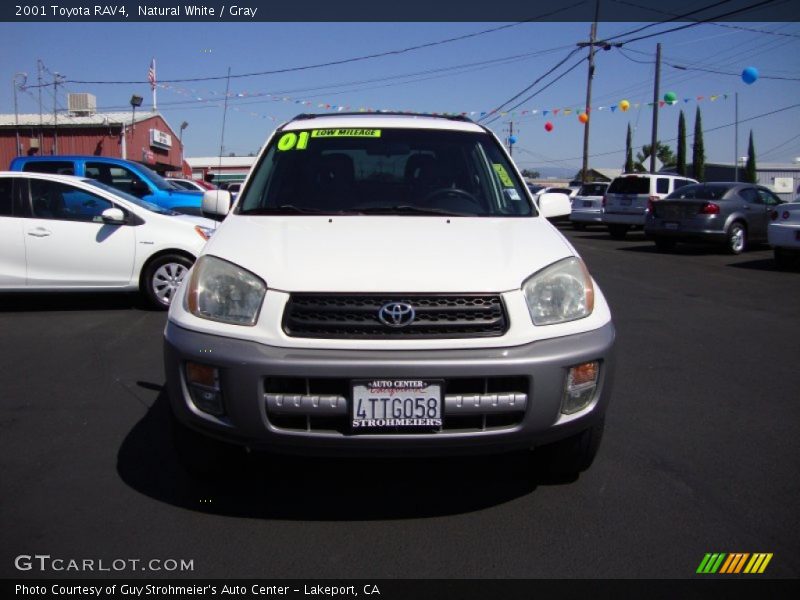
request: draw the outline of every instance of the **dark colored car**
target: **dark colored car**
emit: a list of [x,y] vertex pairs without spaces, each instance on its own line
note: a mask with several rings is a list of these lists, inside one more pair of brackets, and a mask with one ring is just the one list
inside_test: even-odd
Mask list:
[[644,233],[652,238],[660,250],[672,249],[677,242],[708,242],[722,244],[731,254],[738,254],[744,251],[751,242],[765,242],[767,238],[767,227],[772,209],[782,202],[774,193],[764,187],[747,183],[717,182],[683,186],[659,202],[650,202]]

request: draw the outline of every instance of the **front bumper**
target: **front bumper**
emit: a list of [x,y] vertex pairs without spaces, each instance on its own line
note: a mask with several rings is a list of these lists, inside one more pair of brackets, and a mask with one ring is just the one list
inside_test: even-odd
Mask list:
[[[372,455],[377,454],[428,455],[492,452],[531,447],[564,438],[592,426],[602,418],[610,398],[614,365],[613,351],[615,332],[612,322],[594,331],[507,348],[407,351],[314,350],[275,347],[242,340],[194,332],[169,322],[165,331],[165,369],[170,400],[174,414],[185,425],[219,439],[253,448],[304,454]],[[266,384],[278,378],[332,378],[344,380],[381,378],[394,379],[412,378],[445,380],[445,396],[449,380],[491,378],[525,381],[525,408],[515,423],[494,427],[485,427],[444,429],[419,433],[356,433],[326,429],[284,427],[269,411],[275,408],[275,397],[268,398]],[[216,367],[226,415],[218,418],[200,411],[192,402],[184,376],[186,360]],[[565,416],[560,409],[569,367],[594,360],[601,362],[597,389],[589,405],[577,413]],[[335,407],[327,417],[339,415],[346,422],[351,399],[344,397],[345,409]],[[444,401],[444,421],[457,402],[452,395]],[[307,398],[293,398],[301,409],[314,403]]]

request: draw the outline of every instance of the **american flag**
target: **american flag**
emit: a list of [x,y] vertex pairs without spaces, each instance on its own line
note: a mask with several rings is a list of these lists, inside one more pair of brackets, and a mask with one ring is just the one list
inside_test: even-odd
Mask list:
[[151,86],[151,90],[155,90],[156,84],[156,66],[155,57],[151,61],[148,72],[148,79]]

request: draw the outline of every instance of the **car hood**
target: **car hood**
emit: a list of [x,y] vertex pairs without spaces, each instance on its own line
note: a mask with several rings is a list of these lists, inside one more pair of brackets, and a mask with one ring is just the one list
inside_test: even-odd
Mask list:
[[573,251],[560,234],[543,218],[478,218],[398,216],[268,216],[241,216],[230,214],[206,246],[204,254],[214,255],[241,266],[263,278],[271,289],[299,292],[500,292],[519,288],[527,277],[557,260],[573,255]]
[[196,215],[191,215],[180,213],[173,215],[169,215],[169,218],[184,222],[194,226],[197,225],[213,229],[216,229],[219,225],[219,223],[211,219]]

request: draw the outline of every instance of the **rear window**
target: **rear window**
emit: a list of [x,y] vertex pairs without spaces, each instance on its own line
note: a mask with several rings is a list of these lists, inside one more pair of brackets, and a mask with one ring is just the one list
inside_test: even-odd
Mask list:
[[74,164],[70,161],[29,161],[24,164],[22,171],[42,173],[68,175],[75,175]]
[[607,188],[607,184],[596,183],[594,184],[589,184],[583,185],[577,195],[586,196],[603,196]]
[[691,199],[720,200],[731,188],[731,186],[719,185],[698,185],[694,184],[685,186],[675,191],[666,198],[671,199]]
[[649,194],[649,187],[650,179],[646,177],[641,177],[631,176],[629,177],[622,177],[614,179],[608,189],[608,193],[631,194]]
[[531,216],[534,210],[527,198],[522,182],[492,136],[486,133],[423,129],[407,129],[309,128],[278,133],[254,170],[251,182],[236,209],[240,214],[371,214],[481,216]]

